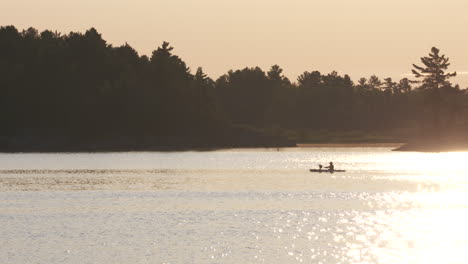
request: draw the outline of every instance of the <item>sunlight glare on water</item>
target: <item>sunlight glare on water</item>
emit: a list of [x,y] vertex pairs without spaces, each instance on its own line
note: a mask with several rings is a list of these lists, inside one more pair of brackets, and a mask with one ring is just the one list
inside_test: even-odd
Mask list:
[[[268,149],[203,152],[68,154],[0,154],[0,187],[0,263],[269,263],[468,263],[468,227],[468,168],[464,167],[468,153],[404,153],[392,152],[387,148],[320,148],[316,149]],[[308,169],[333,161],[338,169],[346,169],[344,173],[310,173]]]
[[437,153],[422,153],[408,152],[406,153],[401,153],[385,155],[376,155],[371,161],[376,163],[385,164],[387,165],[382,169],[391,170],[396,168],[399,169],[403,169],[407,171],[415,171],[419,173],[430,173],[430,174],[466,172],[468,157],[468,152]]

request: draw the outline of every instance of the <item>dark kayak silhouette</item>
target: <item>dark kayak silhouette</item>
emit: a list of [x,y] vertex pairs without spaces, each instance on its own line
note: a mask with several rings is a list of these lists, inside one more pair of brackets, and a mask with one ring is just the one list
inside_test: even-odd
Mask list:
[[311,172],[332,172],[330,173],[335,172],[345,172],[345,170],[328,170],[324,169],[326,170],[313,169],[308,170]]

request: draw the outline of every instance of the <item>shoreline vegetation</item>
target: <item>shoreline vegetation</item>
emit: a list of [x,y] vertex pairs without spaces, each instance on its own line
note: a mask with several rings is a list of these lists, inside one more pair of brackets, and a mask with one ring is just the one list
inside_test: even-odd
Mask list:
[[[128,44],[117,47],[108,44],[93,27],[84,33],[74,32],[63,34],[47,30],[40,32],[33,28],[20,31],[13,26],[0,26],[0,152],[81,152],[202,150],[240,148],[270,148],[293,147],[300,143],[317,144],[364,144],[410,142],[395,150],[406,151],[440,151],[468,149],[468,138],[462,136],[468,128],[468,91],[447,81],[457,73],[446,72],[449,60],[434,47],[427,57],[421,58],[422,66],[414,65],[413,73],[416,80],[386,78],[382,80],[374,75],[354,81],[347,74],[341,75],[335,71],[325,74],[315,70],[305,71],[294,81],[288,79],[279,65],[273,65],[267,72],[256,66],[233,70],[212,80],[200,67],[193,72],[181,58],[174,54],[174,48],[166,41],[152,52],[151,56],[141,55]],[[447,135],[457,135],[448,140]]]
[[297,144],[297,147],[302,148],[398,148],[404,145],[404,143],[322,143],[320,144]]
[[227,150],[246,149],[268,149],[277,150],[295,148],[299,149],[318,148],[391,148],[394,150],[405,147],[405,143],[315,143],[311,144],[305,143],[300,143],[293,145],[259,145],[248,147],[229,146],[209,147],[196,146],[190,147],[185,146],[177,147],[170,146],[166,147],[158,145],[152,147],[147,145],[139,148],[134,146],[115,146],[114,144],[111,146],[100,146],[96,144],[90,145],[81,145],[80,147],[72,146],[60,145],[53,147],[29,147],[3,148],[0,153],[97,153],[120,152],[149,152],[153,151],[160,152],[196,151],[198,152],[209,151]]

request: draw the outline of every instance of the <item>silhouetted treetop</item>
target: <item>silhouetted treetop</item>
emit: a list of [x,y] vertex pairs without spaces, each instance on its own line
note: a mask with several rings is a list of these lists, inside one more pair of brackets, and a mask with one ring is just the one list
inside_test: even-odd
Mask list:
[[411,81],[407,78],[402,78],[397,85],[399,91],[404,93],[408,93],[410,92],[412,88],[411,83],[412,85],[413,81]]
[[268,78],[272,81],[282,84],[289,85],[290,83],[289,79],[283,75],[283,69],[278,65],[273,65],[267,73]]
[[377,75],[372,75],[368,80],[367,84],[368,84],[371,90],[380,90],[381,86],[382,86],[382,82],[379,77],[375,76]]
[[161,47],[158,47],[157,50],[153,51],[150,61],[151,63],[157,71],[162,71],[161,74],[180,74],[186,78],[188,78],[190,73],[190,69],[186,65],[184,61],[177,56],[172,54],[173,47],[168,42],[164,41]]
[[437,89],[442,87],[451,86],[451,83],[447,80],[450,78],[456,76],[456,72],[450,73],[445,72],[450,64],[449,62],[449,58],[444,55],[439,55],[440,50],[433,46],[430,53],[428,57],[422,57],[421,60],[424,66],[420,66],[413,64],[414,69],[412,71],[416,78],[422,79],[421,89]]
[[312,88],[317,88],[322,82],[322,76],[320,72],[318,71],[317,71],[307,72],[307,71],[300,75],[299,75],[297,79],[299,87],[311,89]]

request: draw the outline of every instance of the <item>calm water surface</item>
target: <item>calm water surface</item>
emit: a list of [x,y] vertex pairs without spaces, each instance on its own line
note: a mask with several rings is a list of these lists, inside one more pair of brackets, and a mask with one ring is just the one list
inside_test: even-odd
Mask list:
[[[312,149],[266,149],[201,152],[71,154],[0,154],[0,263],[306,263],[468,263],[468,153],[407,153],[391,152],[389,148],[316,148]],[[344,173],[309,173],[308,169],[334,160],[336,168],[348,170]]]

